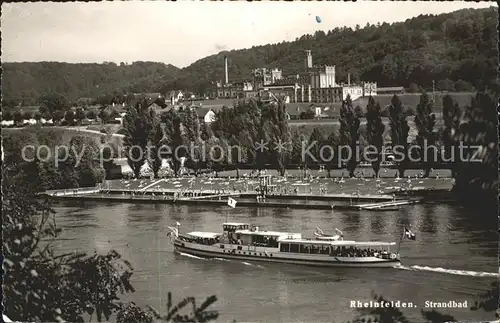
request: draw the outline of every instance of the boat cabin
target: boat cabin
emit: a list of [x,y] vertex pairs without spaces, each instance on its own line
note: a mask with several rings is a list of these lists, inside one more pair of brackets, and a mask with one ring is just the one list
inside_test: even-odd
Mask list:
[[208,232],[191,232],[189,233],[188,233],[184,236],[180,237],[182,241],[183,240],[188,242],[192,242],[200,244],[211,245],[218,243],[220,239],[220,234],[216,233]]
[[316,254],[326,254],[335,257],[374,257],[378,256],[382,257],[385,255],[389,256],[389,247],[397,244],[394,242],[366,242],[344,241],[303,240],[284,239],[280,241],[279,246],[281,252]]
[[260,247],[278,248],[278,241],[283,238],[294,239],[301,239],[301,234],[285,232],[269,231],[260,231],[257,226],[251,226],[246,223],[223,223],[223,237],[222,242],[224,243]]
[[285,232],[269,231],[260,231],[258,227],[253,227],[249,230],[240,230],[236,231],[236,237],[239,244],[253,246],[274,248],[278,248],[278,243],[281,238],[300,239],[302,234]]
[[235,232],[238,230],[248,230],[250,227],[250,225],[246,223],[235,223],[229,222],[227,223],[223,223],[223,235],[222,242],[224,243],[233,244],[237,244],[237,236]]

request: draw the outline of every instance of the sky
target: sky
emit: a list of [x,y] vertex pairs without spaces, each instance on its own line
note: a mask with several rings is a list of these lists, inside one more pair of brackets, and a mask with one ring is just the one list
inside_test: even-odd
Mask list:
[[[455,1],[451,2],[373,2],[369,1],[347,2],[239,2],[206,2],[181,0],[176,2],[151,1],[111,2],[22,3],[2,4],[1,26],[2,30],[2,62],[42,61],[81,62],[87,63],[107,61],[111,62],[156,61],[174,65],[182,68],[204,57],[226,50],[248,48],[254,46],[293,40],[305,34],[312,34],[317,30],[326,31],[343,26],[354,27],[357,23],[362,27],[369,23],[402,21],[423,14],[438,14],[466,8],[485,8],[497,4],[489,2],[475,3]],[[320,22],[315,18],[320,16]]]

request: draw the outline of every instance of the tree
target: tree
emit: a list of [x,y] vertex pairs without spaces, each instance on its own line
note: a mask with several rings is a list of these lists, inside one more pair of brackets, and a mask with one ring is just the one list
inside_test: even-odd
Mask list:
[[313,109],[310,108],[305,111],[301,112],[299,116],[300,119],[314,119],[315,115],[315,111],[314,113]]
[[332,177],[331,176],[331,170],[335,168],[338,164],[340,162],[335,158],[338,158],[338,155],[334,152],[338,151],[338,146],[339,144],[337,135],[335,131],[332,131],[328,136],[326,140],[326,144],[332,148],[332,151],[329,153],[333,154],[327,158],[331,158],[330,160],[326,162],[326,166],[328,173],[328,178]]
[[462,113],[457,103],[453,101],[452,96],[446,95],[443,99],[443,117],[444,125],[443,130],[442,137],[444,152],[444,157],[449,163],[452,173],[452,177],[455,178],[456,176],[456,170],[459,156],[458,155],[458,143],[456,140],[456,135],[459,130],[461,117]]
[[497,119],[496,103],[490,94],[482,92],[478,92],[472,100],[470,105],[465,108],[464,122],[460,126],[459,131],[455,134],[454,139],[465,147],[460,154],[455,179],[454,191],[458,200],[467,205],[474,205],[485,209],[490,212],[497,209],[498,185],[498,162],[497,158],[498,150],[498,143],[496,117]]
[[390,130],[392,144],[392,148],[393,152],[397,154],[395,160],[397,164],[398,172],[398,176],[402,178],[404,175],[407,166],[408,158],[408,144],[407,142],[409,130],[409,126],[405,116],[403,112],[404,109],[400,100],[398,96],[395,94],[391,100],[391,104],[389,108]]
[[163,150],[168,147],[164,132],[164,124],[159,122],[155,122],[153,132],[151,145],[152,147],[149,158],[150,164],[155,177],[156,178],[158,177],[158,173],[162,165],[162,161],[165,157]]
[[140,171],[146,160],[147,154],[147,146],[151,138],[154,125],[155,116],[153,111],[148,108],[147,100],[140,101],[133,107],[129,108],[123,120],[123,128],[125,132],[124,141],[125,154],[129,165],[133,171],[136,178],[140,178]]
[[284,176],[285,172],[285,162],[289,154],[290,148],[290,131],[286,115],[286,111],[285,104],[281,101],[277,102],[272,102],[264,106],[263,108],[261,120],[262,128],[261,139],[268,143],[271,147],[269,155],[280,176]]
[[75,124],[75,112],[72,110],[68,110],[65,114],[64,118],[67,124],[71,126]]
[[14,124],[18,126],[19,125],[23,122],[24,118],[23,114],[19,111],[16,111],[14,114],[13,118],[14,120]]
[[[154,308],[148,307],[153,314],[156,319],[167,322],[196,322],[203,323],[218,319],[218,311],[205,311],[208,307],[217,301],[217,297],[213,295],[209,297],[198,307],[194,297],[189,297],[185,298],[175,306],[173,306],[171,293],[169,291],[168,295],[167,306],[167,314],[162,316]],[[187,305],[191,305],[192,309],[192,317],[180,315],[179,312],[182,308],[186,307]]]
[[51,116],[52,120],[54,123],[55,124],[59,123],[64,117],[65,116],[63,111],[61,110],[56,110]]
[[[112,113],[111,109],[107,106],[105,105],[101,105],[99,109],[98,117],[100,118],[102,123],[105,124],[112,120]],[[138,104],[137,102],[136,105]]]
[[[420,95],[420,101],[417,107],[417,112],[415,118],[415,123],[418,133],[416,140],[420,148],[420,160],[424,166],[424,176],[428,177],[436,156],[434,154],[430,155],[428,146],[433,146],[436,141],[436,136],[434,132],[434,128],[436,120],[433,110],[433,103],[429,99],[428,95],[424,92]],[[437,155],[437,150],[435,152]]]
[[40,113],[38,112],[37,111],[34,115],[34,118],[37,122],[38,123],[41,121],[42,117]]
[[184,139],[182,133],[182,127],[181,117],[178,112],[172,109],[161,115],[161,122],[165,124],[164,128],[166,135],[166,144],[170,147],[171,153],[172,168],[176,177],[177,175],[178,177],[180,168],[181,162],[180,158],[185,156],[185,150],[181,149],[184,143]]
[[383,142],[383,134],[385,130],[385,126],[382,121],[381,114],[381,109],[379,103],[375,103],[375,101],[371,95],[368,101],[366,116],[367,122],[367,140],[369,145],[374,148],[375,152],[371,153],[370,159],[372,160],[372,167],[375,173],[375,176],[378,177],[380,166],[382,154]]
[[358,118],[363,118],[365,116],[362,109],[358,104],[355,108],[355,116]]
[[195,171],[195,175],[197,175],[201,164],[202,157],[202,147],[200,127],[198,116],[194,108],[189,108],[184,115],[184,119],[183,121],[185,142],[189,145],[188,159],[187,161],[191,168]]
[[96,118],[97,117],[96,112],[92,109],[93,110],[89,110],[86,115],[87,118],[92,120]]
[[33,115],[34,114],[29,111],[27,111],[23,114],[23,118],[24,120],[28,120],[32,119]]
[[50,93],[43,96],[39,99],[40,105],[39,111],[45,119],[50,119],[50,116],[53,116],[56,111],[60,111],[64,114],[68,109],[68,103],[65,97],[59,94],[54,93]]
[[134,323],[138,322],[143,323],[153,323],[153,313],[144,310],[135,304],[136,303],[131,302],[125,306],[118,312],[117,317],[117,323]]
[[85,114],[85,110],[82,108],[77,108],[75,112],[75,118],[80,125],[83,120],[84,120],[86,116]]
[[9,121],[13,120],[13,114],[9,111],[4,111],[2,114],[2,120]]
[[209,124],[205,122],[202,122],[201,125],[201,133],[200,135],[202,140],[205,141],[206,141],[212,137],[213,135],[211,128]]
[[104,170],[97,161],[99,158],[99,148],[94,141],[82,136],[74,136],[70,142],[70,153],[71,161],[74,161],[73,168],[75,169],[76,175],[78,181],[79,187],[94,187],[104,179]]
[[2,187],[3,197],[2,210],[4,237],[3,241],[4,263],[4,292],[9,301],[5,303],[5,312],[8,317],[16,321],[61,321],[84,322],[84,317],[96,310],[99,321],[102,313],[108,319],[110,314],[116,309],[116,302],[119,292],[132,291],[130,284],[131,271],[119,271],[120,256],[114,251],[104,257],[96,255],[89,257],[84,254],[71,253],[67,254],[56,254],[52,245],[61,230],[56,225],[53,211],[46,196],[36,196],[30,181],[18,182],[21,178],[17,175],[21,169],[16,165],[6,165],[2,170]]
[[310,150],[311,154],[314,157],[307,156],[305,157],[309,159],[307,164],[309,165],[322,163],[322,161],[320,157],[320,151],[323,144],[325,140],[325,136],[323,132],[317,127],[315,127],[311,133],[310,137],[308,141],[308,147],[312,145],[313,145]]
[[355,114],[353,110],[352,103],[350,96],[348,94],[347,99],[343,101],[340,113],[340,140],[341,144],[345,146],[349,150],[343,149],[342,152],[345,153],[341,156],[343,160],[347,160],[346,167],[348,169],[350,177],[354,177],[354,172],[359,161],[357,158],[357,151],[360,133],[359,132],[360,124],[360,120]]

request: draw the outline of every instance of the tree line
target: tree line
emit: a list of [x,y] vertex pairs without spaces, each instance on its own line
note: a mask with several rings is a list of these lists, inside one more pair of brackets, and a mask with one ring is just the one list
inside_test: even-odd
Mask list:
[[[234,108],[224,108],[217,113],[215,121],[210,124],[200,121],[195,107],[179,111],[172,109],[158,116],[147,105],[147,101],[139,102],[128,110],[124,118],[124,148],[130,166],[137,177],[147,160],[156,177],[164,158],[170,158],[175,176],[179,175],[181,157],[186,158],[186,166],[196,174],[203,169],[213,169],[249,167],[259,170],[273,168],[281,175],[285,175],[287,166],[296,165],[305,170],[315,164],[321,163],[329,170],[340,167],[348,170],[350,178],[354,176],[360,161],[356,154],[340,150],[330,150],[326,158],[322,147],[350,147],[352,152],[369,144],[371,151],[369,157],[376,177],[379,173],[383,155],[385,125],[382,121],[382,109],[370,96],[366,110],[366,127],[362,133],[360,118],[355,111],[349,97],[343,102],[340,113],[340,130],[325,134],[315,128],[309,137],[291,129],[288,123],[284,102],[265,102],[254,99],[238,101]],[[468,194],[472,191],[483,191],[479,188],[488,185],[491,199],[497,186],[496,163],[496,105],[490,94],[479,91],[463,111],[450,96],[443,97],[443,128],[437,128],[433,102],[424,91],[417,106],[414,119],[417,133],[413,141],[409,141],[410,128],[405,110],[398,96],[394,95],[388,108],[391,145],[398,155],[395,162],[399,177],[404,177],[413,160],[420,159],[424,177],[428,176],[436,163],[443,159],[451,170],[456,181],[456,187]],[[169,152],[154,151],[150,154],[140,153],[147,150],[148,145],[158,148],[165,145],[171,148]],[[309,154],[304,154],[305,148],[313,145]],[[217,148],[216,153],[209,155],[213,146]],[[465,146],[460,154],[459,145]],[[339,166],[339,159],[346,162]],[[134,145],[142,148],[134,150]]]

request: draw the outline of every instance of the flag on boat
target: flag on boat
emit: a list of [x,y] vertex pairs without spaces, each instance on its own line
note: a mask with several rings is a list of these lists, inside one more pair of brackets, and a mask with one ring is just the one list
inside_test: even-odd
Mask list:
[[411,231],[405,227],[404,230],[404,236],[409,239],[412,240],[416,240],[416,235]]
[[167,237],[168,235],[173,243],[178,236],[179,236],[179,232],[177,227],[168,226],[168,227],[170,230],[171,231],[167,233]]
[[230,197],[228,199],[228,206],[232,207],[233,208],[237,207],[236,206],[237,201]]
[[177,227],[178,226],[180,226],[182,225],[178,222],[176,222]]

